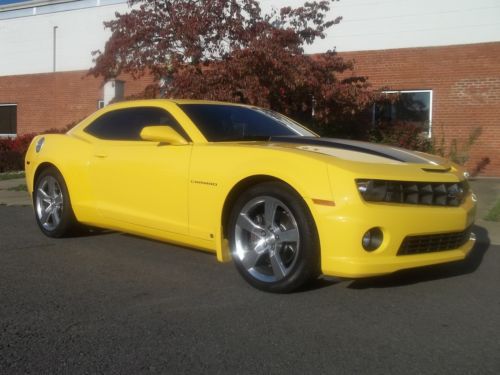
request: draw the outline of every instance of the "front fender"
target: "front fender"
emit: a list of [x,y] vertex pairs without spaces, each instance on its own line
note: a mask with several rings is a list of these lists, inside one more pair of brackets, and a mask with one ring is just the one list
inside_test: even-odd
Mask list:
[[207,146],[196,147],[193,151],[190,174],[189,189],[189,201],[190,235],[200,238],[213,241],[213,246],[219,261],[226,261],[230,260],[229,250],[223,232],[223,217],[224,207],[231,192],[241,181],[256,176],[265,176],[282,181],[295,189],[308,205],[314,218],[318,208],[313,204],[313,199],[324,200],[332,200],[332,196],[327,165],[321,158],[315,158],[313,153],[307,154],[295,152],[255,147],[233,146]]
[[[75,215],[79,221],[87,221],[90,209],[92,212],[92,201],[91,188],[88,171],[90,156],[91,158],[91,146],[88,142],[69,135],[55,134],[48,134],[35,137],[30,146],[26,155],[25,166],[27,187],[30,194],[33,193],[36,175],[40,170],[46,166],[52,165],[59,170],[63,177],[67,186],[71,198],[72,206]],[[44,142],[38,153],[35,147],[38,141],[44,137]]]

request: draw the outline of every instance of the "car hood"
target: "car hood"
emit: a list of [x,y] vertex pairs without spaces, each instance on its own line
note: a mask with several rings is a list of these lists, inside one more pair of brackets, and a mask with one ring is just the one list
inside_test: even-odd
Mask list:
[[277,136],[269,138],[269,145],[277,147],[285,147],[290,148],[327,155],[341,159],[352,161],[357,161],[366,163],[399,164],[414,164],[425,165],[431,170],[448,171],[451,167],[451,163],[441,157],[390,146],[365,142],[332,138],[306,137],[293,137]]

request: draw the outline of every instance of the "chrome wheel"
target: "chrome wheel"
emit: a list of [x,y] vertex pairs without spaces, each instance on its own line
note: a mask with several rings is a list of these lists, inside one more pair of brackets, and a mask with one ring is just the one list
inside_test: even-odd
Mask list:
[[263,282],[277,282],[288,276],[297,261],[300,245],[300,237],[297,222],[290,209],[279,199],[269,196],[259,196],[250,200],[243,206],[236,219],[236,224],[234,228],[235,242],[233,250],[233,257],[237,258],[246,271],[255,278]]
[[58,227],[61,222],[64,202],[62,191],[58,181],[52,175],[45,175],[37,185],[37,188],[35,194],[35,204],[37,217],[41,226],[48,231],[53,231]]

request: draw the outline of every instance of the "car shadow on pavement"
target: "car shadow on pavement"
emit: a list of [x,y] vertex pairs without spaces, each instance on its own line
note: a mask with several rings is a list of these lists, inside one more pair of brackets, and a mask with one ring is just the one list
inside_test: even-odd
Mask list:
[[484,256],[490,246],[490,242],[487,230],[480,226],[475,225],[472,230],[476,237],[476,244],[469,254],[467,258],[461,261],[412,269],[399,271],[389,275],[353,280],[347,288],[355,289],[382,288],[404,286],[424,282],[470,274],[477,270],[482,262]]
[[[466,260],[455,262],[400,271],[387,275],[352,280],[334,277],[321,277],[308,283],[293,292],[294,294],[316,290],[347,282],[350,283],[347,287],[353,289],[386,288],[404,286],[418,283],[459,276],[475,272],[479,268],[485,254],[491,246],[487,229],[477,225],[475,225],[471,231],[475,233],[477,241]],[[165,242],[110,230],[95,228],[81,228],[77,232],[73,233],[72,237],[84,237],[104,235],[116,233],[120,233],[121,235],[158,243],[165,244]],[[197,251],[202,254],[213,256],[213,254],[199,250]],[[185,248],[190,250],[198,250],[186,246]],[[184,248],[184,246],[175,245],[178,247]]]
[[74,229],[73,229],[69,236],[71,238],[89,237],[107,235],[115,233],[117,233],[116,231],[105,229],[94,227],[80,226]]
[[164,240],[155,239],[133,234],[121,232],[114,232],[119,234],[122,236],[130,238],[134,238],[143,241],[145,241],[163,246],[163,248],[169,247],[181,250],[184,254],[185,250],[187,255],[189,252],[193,252],[199,254],[205,255],[214,259],[215,253],[208,251],[196,248],[185,245],[175,244],[171,242]]
[[311,281],[300,287],[296,290],[292,294],[307,292],[320,289],[331,286],[336,285],[342,282],[342,279],[333,277],[326,277],[322,276],[318,278]]

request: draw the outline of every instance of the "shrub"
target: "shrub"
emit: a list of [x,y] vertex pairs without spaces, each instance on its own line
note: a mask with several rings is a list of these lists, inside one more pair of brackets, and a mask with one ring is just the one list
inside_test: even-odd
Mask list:
[[470,172],[470,174],[473,178],[474,177],[480,174],[486,167],[490,162],[491,161],[489,157],[484,157],[478,162],[477,162]]
[[[445,132],[441,131],[442,136],[438,137],[428,138],[426,134],[422,132],[422,128],[416,124],[408,123],[396,123],[394,124],[380,124],[373,128],[369,133],[369,140],[373,142],[386,144],[400,147],[412,150],[425,152],[441,156],[454,162],[460,165],[464,165],[470,160],[470,152],[473,146],[477,141],[481,134],[482,129],[479,127],[473,128],[465,140],[461,141],[456,138],[449,138],[445,136]],[[475,165],[470,167],[470,176],[476,176],[483,171],[490,162],[489,157],[482,157]]]
[[32,140],[36,135],[36,133],[29,133],[13,138],[0,139],[0,172],[17,171],[24,169],[24,157],[29,146]]
[[481,126],[472,129],[465,141],[459,142],[455,137],[448,142],[445,136],[445,132],[441,130],[441,137],[433,141],[431,152],[451,160],[457,164],[464,165],[469,159],[472,146],[476,143],[482,132]]
[[428,152],[432,152],[432,140],[428,138],[427,134],[423,132],[421,126],[411,123],[398,122],[400,123],[380,124],[372,128],[368,136],[369,141],[373,142],[386,144],[417,151]]

